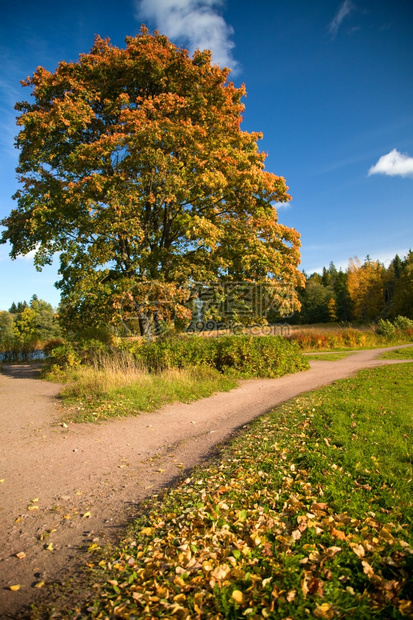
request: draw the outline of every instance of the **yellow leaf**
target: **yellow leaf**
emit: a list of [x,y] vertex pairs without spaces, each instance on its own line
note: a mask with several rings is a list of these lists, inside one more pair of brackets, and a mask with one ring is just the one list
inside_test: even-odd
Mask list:
[[51,551],[55,550],[53,548],[53,543],[49,543],[49,544],[46,548],[46,550]]
[[356,544],[354,543],[350,543],[350,546],[352,550],[359,558],[364,557],[365,553],[364,547],[361,545]]
[[37,505],[31,505],[26,508],[30,511],[37,510],[39,509],[39,506]]
[[331,606],[327,603],[323,603],[322,605],[316,607],[314,611],[314,615],[318,618],[323,618],[329,620],[330,620],[335,616],[334,611]]
[[82,517],[83,518],[88,518],[92,515],[91,514],[90,512],[87,512],[83,514]]
[[296,591],[297,590],[293,589],[286,594],[286,598],[288,602],[292,602],[295,599],[296,595]]
[[380,530],[379,535],[382,537],[388,540],[393,540],[393,537],[390,531],[384,527]]
[[166,598],[168,594],[168,589],[165,587],[161,586],[157,586],[156,588],[156,592],[157,596],[161,599],[166,599]]
[[20,552],[16,554],[16,557],[19,559],[23,559],[27,556],[26,555],[24,552]]
[[411,615],[413,605],[411,600],[407,600],[403,599],[399,601],[399,607],[398,605],[399,610],[402,615],[407,615],[409,612]]
[[152,535],[154,528],[149,527],[145,527],[144,529],[143,527],[140,533],[145,536],[149,536]]
[[186,597],[185,594],[181,593],[179,594],[178,594],[173,598],[174,602],[178,603],[183,603],[186,601]]
[[363,568],[363,572],[370,578],[374,577],[374,571],[369,563],[363,560],[362,563]]
[[228,574],[230,570],[229,566],[225,564],[224,564],[217,567],[211,572],[211,576],[217,580],[221,580],[225,579]]
[[179,586],[182,587],[186,586],[186,582],[180,577],[179,576],[174,579],[174,583]]
[[3,483],[5,480],[6,479],[0,479],[0,483]]
[[320,510],[324,511],[327,510],[328,506],[326,503],[324,503],[314,502],[311,506],[311,510],[315,511]]
[[13,585],[8,588],[12,591],[17,591],[19,590],[21,586],[19,585]]
[[232,598],[239,604],[243,603],[244,599],[244,596],[242,592],[238,590],[234,590],[232,594]]
[[43,581],[41,581],[37,583],[33,586],[36,588],[42,588],[45,584],[45,582]]

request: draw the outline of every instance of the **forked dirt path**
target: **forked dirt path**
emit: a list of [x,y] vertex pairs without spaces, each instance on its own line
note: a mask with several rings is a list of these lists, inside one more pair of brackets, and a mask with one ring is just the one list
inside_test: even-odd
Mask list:
[[[61,406],[57,397],[61,386],[36,379],[39,370],[34,366],[5,366],[0,382],[0,619],[23,617],[23,609],[35,600],[40,591],[39,585],[60,579],[66,570],[90,557],[88,547],[116,539],[122,528],[137,512],[139,502],[173,481],[209,455],[216,445],[229,438],[232,433],[261,414],[297,395],[349,376],[360,369],[396,362],[376,359],[386,348],[356,352],[339,361],[312,361],[310,370],[276,379],[242,381],[239,387],[227,393],[220,393],[193,403],[169,405],[154,413],[96,424],[71,424],[66,429],[61,422]],[[21,585],[18,591],[9,590],[13,585]]]

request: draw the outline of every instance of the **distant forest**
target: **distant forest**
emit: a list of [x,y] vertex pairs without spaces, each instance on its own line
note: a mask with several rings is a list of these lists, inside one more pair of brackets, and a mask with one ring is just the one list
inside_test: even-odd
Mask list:
[[332,262],[328,268],[324,267],[322,273],[304,274],[306,278],[306,287],[298,290],[298,296],[302,306],[300,312],[296,312],[289,320],[292,324],[306,324],[332,322],[351,322],[370,323],[382,318],[392,319],[400,315],[413,319],[413,251],[410,251],[402,260],[397,254],[387,268],[381,262],[371,260],[368,255],[362,264],[358,258],[349,259],[349,265],[346,271],[338,270]]

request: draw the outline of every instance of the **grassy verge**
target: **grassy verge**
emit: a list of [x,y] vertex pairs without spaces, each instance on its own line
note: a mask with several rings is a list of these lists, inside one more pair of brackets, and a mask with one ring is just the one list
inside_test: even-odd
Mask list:
[[119,417],[153,411],[171,402],[189,402],[209,396],[215,392],[229,391],[238,385],[237,378],[222,374],[212,368],[178,369],[170,369],[157,374],[151,374],[133,366],[123,370],[119,368],[98,368],[84,366],[79,368],[55,375],[60,380],[67,381],[68,385],[63,388],[60,394],[67,407],[64,417],[64,422],[95,422],[114,417]]
[[337,361],[345,358],[351,355],[351,352],[335,352],[331,353],[327,351],[326,353],[314,354],[309,354],[305,355],[307,360],[328,361]]
[[290,336],[291,341],[295,342],[301,349],[306,351],[364,349],[406,344],[413,341],[413,320],[403,316],[399,316],[391,321],[379,319],[375,325],[367,325],[355,327],[351,325],[333,325],[323,324],[308,326],[293,326]]
[[239,378],[266,377],[277,377],[309,368],[309,364],[296,346],[279,337],[270,336],[259,338],[244,336],[226,336],[214,339],[203,339],[195,336],[191,338],[169,338],[147,343],[137,342],[122,344],[131,349],[109,348],[99,343],[76,349],[73,345],[60,345],[52,349],[44,374],[46,379],[59,381],[69,384],[61,391],[61,396],[69,407],[65,421],[86,422],[156,410],[165,404],[177,401],[188,402],[236,387]]
[[413,346],[410,348],[406,348],[390,351],[383,353],[380,357],[380,359],[396,359],[396,360],[400,359],[402,360],[413,359]]
[[325,351],[350,351],[364,349],[369,349],[408,344],[412,342],[412,336],[401,334],[398,336],[384,336],[371,331],[352,329],[341,329],[343,330],[329,331],[327,330],[318,332],[314,330],[302,331],[293,331],[290,337],[290,341],[296,343],[302,351],[310,352]]
[[133,523],[119,547],[102,552],[91,544],[86,584],[62,610],[50,604],[32,617],[77,618],[272,618],[277,619],[328,618],[386,619],[412,617],[413,567],[412,435],[413,425],[413,377],[409,363],[362,371],[356,378],[345,380],[294,400],[255,421],[225,449],[219,461],[200,469],[161,498],[144,504],[142,517]]

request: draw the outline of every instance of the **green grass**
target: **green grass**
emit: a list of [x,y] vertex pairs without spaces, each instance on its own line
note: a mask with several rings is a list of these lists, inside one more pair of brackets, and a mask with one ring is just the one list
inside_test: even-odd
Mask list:
[[325,353],[305,355],[306,360],[329,361],[337,361],[343,359],[347,357],[352,354],[349,352],[327,352]]
[[395,350],[386,352],[381,355],[379,359],[389,359],[404,360],[413,359],[413,346],[409,347]]
[[308,362],[302,355],[297,346],[280,337],[227,336],[213,339],[193,338],[167,338],[148,343],[132,343],[132,350],[112,349],[74,349],[72,345],[59,346],[52,351],[43,375],[47,379],[67,383],[60,395],[69,407],[65,414],[65,421],[84,422],[95,421],[156,410],[165,404],[178,401],[188,402],[209,396],[215,392],[228,391],[237,386],[239,378],[266,377],[277,377],[309,368]]
[[160,373],[152,374],[132,367],[127,370],[105,368],[101,369],[85,366],[57,375],[69,382],[63,389],[60,394],[67,407],[64,414],[64,422],[93,422],[102,421],[109,418],[135,415],[140,412],[152,412],[166,404],[178,401],[186,403],[209,396],[215,392],[229,391],[238,385],[237,379],[220,373],[212,368],[176,369],[166,370]]
[[97,552],[92,547],[82,587],[75,584],[60,608],[48,603],[32,617],[81,618],[268,618],[281,619],[328,618],[387,619],[411,617],[413,610],[413,512],[412,487],[413,375],[409,363],[361,371],[356,378],[344,380],[285,404],[254,422],[223,450],[219,460],[197,470],[175,488],[142,506],[142,516],[132,524],[118,547]]

